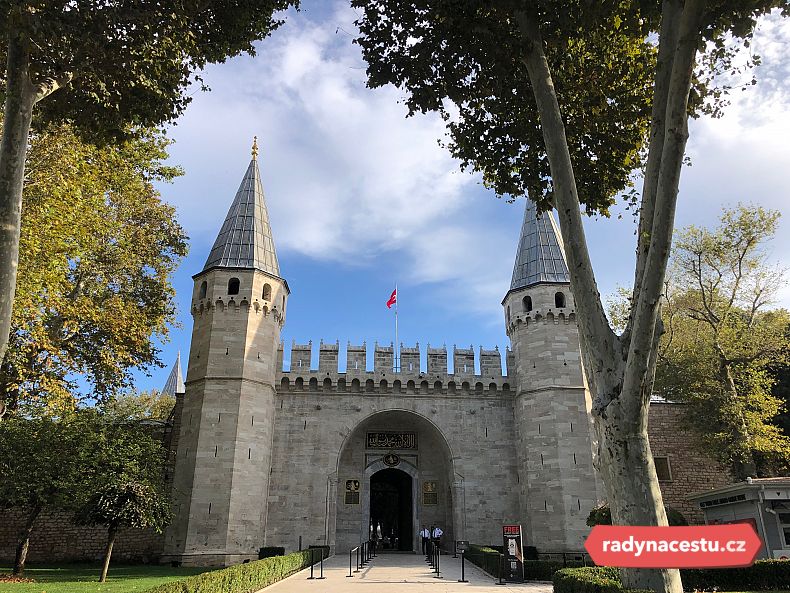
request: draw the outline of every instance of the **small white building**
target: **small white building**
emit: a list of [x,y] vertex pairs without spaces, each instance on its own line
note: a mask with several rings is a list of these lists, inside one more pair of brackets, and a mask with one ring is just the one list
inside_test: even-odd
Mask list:
[[745,481],[690,496],[689,498],[697,503],[704,512],[706,524],[749,523],[753,525],[765,544],[759,555],[760,558],[781,558],[790,559],[790,477],[778,477],[774,478],[749,478]]

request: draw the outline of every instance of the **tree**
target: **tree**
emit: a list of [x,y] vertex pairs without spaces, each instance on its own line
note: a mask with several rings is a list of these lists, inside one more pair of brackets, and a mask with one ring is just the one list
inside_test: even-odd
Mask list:
[[[718,110],[723,89],[712,84],[719,72],[730,70],[737,46],[748,43],[758,17],[780,4],[788,13],[787,2],[770,0],[745,3],[728,0],[666,0],[659,2],[458,1],[452,0],[351,0],[360,11],[359,36],[371,88],[393,83],[405,91],[408,113],[438,111],[447,119],[451,152],[466,166],[482,173],[484,180],[500,195],[529,195],[543,210],[556,206],[574,288],[585,373],[593,395],[593,416],[599,442],[598,463],[615,524],[667,525],[647,434],[648,407],[654,379],[657,343],[661,333],[659,309],[671,242],[680,175],[688,132],[688,115]],[[633,303],[624,332],[619,336],[610,328],[599,295],[585,239],[580,206],[605,213],[617,193],[629,186],[631,170],[643,165]],[[679,571],[626,569],[621,576],[626,587],[681,593]]]
[[[169,326],[176,320],[172,275],[187,249],[186,238],[171,206],[163,203],[153,183],[172,180],[181,171],[164,165],[168,142],[160,132],[138,131],[138,137],[102,147],[81,140],[68,125],[60,125],[34,135],[30,147],[20,243],[22,247],[9,347],[0,369],[0,397],[11,411],[60,414],[69,412],[83,395],[103,400],[129,386],[130,370],[158,363],[159,351],[153,339],[166,340]],[[87,387],[87,393],[80,394],[80,387]]]
[[67,420],[12,418],[0,424],[0,507],[23,509],[27,514],[25,524],[18,540],[13,571],[15,575],[23,574],[31,535],[34,529],[36,520],[44,508],[69,509],[75,505],[82,490],[85,464],[93,450],[90,426],[79,417],[73,417]]
[[175,405],[175,398],[171,395],[154,390],[146,391],[139,391],[135,389],[110,399],[102,406],[102,410],[105,415],[118,421],[147,420],[159,420],[164,421],[168,419]]
[[108,536],[100,582],[105,581],[117,532],[120,527],[151,528],[160,533],[170,521],[169,493],[165,492],[164,474],[168,455],[160,439],[151,431],[151,427],[137,421],[126,422],[103,416],[97,435],[99,444],[88,468],[86,495],[76,514],[78,523],[107,526]]
[[[172,120],[182,112],[190,100],[188,90],[192,83],[201,83],[198,73],[206,64],[222,62],[243,52],[254,54],[253,41],[263,39],[281,24],[272,14],[298,4],[298,0],[186,0],[175,7],[169,3],[124,0],[110,3],[97,0],[39,2],[0,1],[0,56],[4,58],[4,118],[0,148],[0,362],[5,354],[10,327],[18,257],[25,159],[35,106],[35,123],[40,126],[68,121],[83,135],[105,139],[127,135],[129,129],[150,128]],[[0,401],[0,418],[4,412]]]
[[788,361],[790,314],[782,309],[767,309],[784,284],[784,272],[769,260],[765,245],[776,232],[779,213],[754,206],[741,206],[723,211],[718,229],[712,230],[691,226],[681,231],[672,254],[673,272],[667,286],[664,313],[666,332],[659,349],[656,389],[670,399],[690,405],[688,420],[700,435],[708,454],[730,466],[739,479],[758,475],[755,454],[764,459],[786,464],[790,456],[790,440],[774,422],[783,402],[771,393],[776,382],[770,368]]

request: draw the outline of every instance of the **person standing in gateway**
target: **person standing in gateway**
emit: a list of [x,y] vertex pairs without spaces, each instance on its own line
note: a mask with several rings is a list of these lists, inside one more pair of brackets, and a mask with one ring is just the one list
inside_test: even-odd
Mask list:
[[427,547],[430,537],[430,532],[424,524],[420,533],[422,544],[422,553],[425,554],[427,553]]
[[438,526],[434,526],[431,531],[431,538],[435,546],[439,547],[441,538],[443,534],[443,530]]

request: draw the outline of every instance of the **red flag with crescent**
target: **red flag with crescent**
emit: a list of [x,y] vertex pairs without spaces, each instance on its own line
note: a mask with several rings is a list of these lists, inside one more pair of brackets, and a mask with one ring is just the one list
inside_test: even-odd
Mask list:
[[394,289],[389,299],[386,304],[388,309],[392,307],[392,305],[396,304],[397,300],[397,289]]

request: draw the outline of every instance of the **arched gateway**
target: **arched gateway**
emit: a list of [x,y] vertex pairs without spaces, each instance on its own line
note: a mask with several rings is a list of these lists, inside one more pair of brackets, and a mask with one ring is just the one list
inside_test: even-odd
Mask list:
[[341,554],[375,534],[388,549],[418,550],[420,526],[440,525],[448,548],[458,538],[488,545],[500,540],[502,524],[522,523],[527,542],[548,550],[580,550],[588,530],[584,519],[600,495],[592,464],[589,413],[590,401],[582,376],[573,297],[558,235],[551,215],[526,208],[512,282],[503,302],[512,351],[428,348],[424,359],[419,347],[397,347],[375,344],[368,364],[368,345],[347,345],[345,369],[339,369],[340,344],[321,342],[315,360],[312,343],[291,345],[287,352],[280,340],[291,292],[279,268],[255,152],[202,271],[196,274],[192,302],[193,328],[185,395],[177,401],[174,417],[176,453],[173,480],[174,520],[166,535],[163,561],[199,565],[230,564],[256,558],[261,547],[328,545]]
[[334,502],[337,507],[334,543],[338,549],[347,549],[370,537],[380,538],[383,549],[410,551],[420,549],[419,534],[422,525],[439,525],[445,533],[446,541],[453,541],[454,534],[461,532],[460,518],[453,513],[453,484],[458,491],[464,478],[454,472],[452,453],[446,439],[437,426],[421,415],[407,410],[388,410],[372,414],[360,422],[346,438],[339,453],[337,465],[338,494]]

